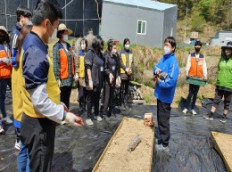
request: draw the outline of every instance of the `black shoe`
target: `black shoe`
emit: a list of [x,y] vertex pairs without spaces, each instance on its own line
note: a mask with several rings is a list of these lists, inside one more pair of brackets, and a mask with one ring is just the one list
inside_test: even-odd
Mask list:
[[103,115],[103,118],[108,121],[109,119],[110,121],[110,117],[107,115]]
[[213,114],[211,113],[208,114],[203,116],[206,120],[213,120]]
[[219,120],[220,122],[225,123],[227,122],[227,115],[223,114],[222,118]]

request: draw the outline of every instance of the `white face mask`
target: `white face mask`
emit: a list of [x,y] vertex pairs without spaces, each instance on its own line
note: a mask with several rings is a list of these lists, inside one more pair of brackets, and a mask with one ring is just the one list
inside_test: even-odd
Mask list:
[[230,49],[226,49],[225,51],[225,55],[228,56],[232,55],[232,50]]
[[165,54],[170,54],[171,53],[171,49],[169,47],[165,46],[164,47],[164,54],[167,55]]
[[53,33],[52,36],[51,35],[48,39],[48,44],[52,42],[56,39],[57,35],[57,28],[56,28]]
[[112,49],[112,54],[116,54],[117,50],[118,49]]
[[81,44],[81,49],[84,50],[86,49],[86,44]]
[[63,36],[63,41],[67,42],[68,40],[68,35],[66,34],[64,35]]
[[130,44],[125,44],[125,47],[128,51],[130,47]]

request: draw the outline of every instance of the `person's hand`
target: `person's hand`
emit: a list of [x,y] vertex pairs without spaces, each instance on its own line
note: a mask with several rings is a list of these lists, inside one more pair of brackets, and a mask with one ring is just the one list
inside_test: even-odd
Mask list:
[[62,105],[63,105],[65,111],[68,112],[69,110],[67,106],[62,102],[59,103]]
[[155,71],[155,74],[157,74],[161,73],[161,69],[157,68]]
[[110,72],[109,77],[110,84],[112,84],[114,79],[114,77]]
[[66,112],[66,115],[65,122],[71,124],[69,125],[78,126],[84,126],[84,123],[81,117],[78,116],[71,112]]
[[129,67],[128,75],[131,75],[132,73],[131,67],[130,69]]
[[129,69],[129,68],[126,68],[126,72],[128,75]]
[[12,61],[10,58],[4,58],[3,57],[2,62],[8,65],[10,65]]
[[160,79],[158,78],[160,77],[156,77],[155,79],[157,85],[158,84]]
[[58,86],[61,87],[61,82],[59,78],[57,81],[58,82]]
[[116,80],[116,87],[120,87],[121,85],[121,79],[119,75]]
[[79,79],[78,74],[77,72],[74,76],[74,81],[77,82],[78,82]]
[[85,89],[89,90],[93,90],[93,81],[91,80],[89,80],[88,85],[89,86]]

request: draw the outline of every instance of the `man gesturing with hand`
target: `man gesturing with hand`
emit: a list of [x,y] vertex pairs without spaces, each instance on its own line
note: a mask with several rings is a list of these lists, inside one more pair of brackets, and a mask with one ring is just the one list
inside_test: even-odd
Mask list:
[[59,19],[62,18],[62,13],[60,8],[49,2],[40,2],[37,6],[33,13],[32,21],[33,25],[31,32],[25,37],[22,48],[22,53],[19,68],[23,76],[18,84],[22,86],[23,112],[21,127],[21,140],[28,149],[28,151],[30,162],[30,171],[45,172],[51,172],[52,157],[54,152],[54,143],[56,123],[61,123],[65,121],[67,123],[74,126],[83,126],[82,118],[70,112],[66,112],[67,108],[62,105],[60,101],[60,90],[54,74],[52,61],[48,54],[47,48],[48,48],[47,44],[51,42],[56,38],[57,28],[59,24]]

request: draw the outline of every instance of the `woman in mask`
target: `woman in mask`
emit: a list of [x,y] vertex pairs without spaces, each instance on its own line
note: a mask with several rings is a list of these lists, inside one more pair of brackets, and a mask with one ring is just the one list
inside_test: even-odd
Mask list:
[[[116,44],[113,40],[110,39],[108,42],[108,46],[107,49],[104,54],[104,58],[105,62],[104,66],[105,74],[104,95],[103,100],[104,98],[103,111],[103,117],[107,119],[107,118],[111,116],[112,110],[113,108],[114,92],[116,81],[117,76],[118,78],[118,71],[119,67],[118,60],[118,56]],[[109,112],[108,110],[109,108]]]
[[71,46],[70,45],[67,41],[68,41],[68,37],[72,32],[72,30],[68,29],[65,24],[61,23],[58,27],[57,37],[59,38],[59,41],[54,45],[53,50],[53,56],[54,70],[55,76],[58,81],[60,87],[61,93],[60,99],[69,109],[69,102],[72,86],[74,76],[75,72],[74,63],[74,58]]
[[84,59],[87,52],[88,43],[86,39],[84,37],[80,42],[80,49],[78,53],[78,57],[75,60],[76,70],[75,68],[76,73],[74,79],[75,77],[75,81],[79,83],[78,86],[78,93],[79,109],[80,113],[83,113],[85,111],[86,101],[86,91],[85,86],[86,88],[85,77],[85,68]]
[[[102,121],[102,119],[99,114],[99,106],[100,94],[103,87],[104,75],[104,61],[103,56],[101,52],[103,50],[104,44],[103,39],[99,36],[97,36],[97,37],[93,39],[92,46],[87,52],[84,59],[85,63],[85,68],[86,88],[87,92],[86,96],[87,108],[87,115],[86,124],[89,125],[93,125],[93,120],[97,119],[97,121]],[[94,114],[92,114],[92,107],[94,107]]]
[[[200,41],[196,41],[195,46],[195,51],[196,52],[189,54],[187,61],[186,68],[186,76],[202,78],[207,79],[207,69],[206,62],[204,57],[200,52],[201,46],[202,48],[202,44]],[[183,111],[185,114],[188,112],[188,109],[191,102],[191,113],[194,115],[198,114],[197,113],[194,108],[195,108],[196,98],[197,100],[197,94],[199,90],[200,86],[199,85],[189,84],[189,91],[186,102],[185,107]],[[192,102],[191,100],[192,98]]]
[[123,43],[124,49],[121,51],[120,56],[120,76],[122,81],[121,88],[120,93],[121,91],[121,101],[126,109],[128,109],[128,104],[127,106],[128,98],[128,92],[129,82],[131,79],[132,72],[134,65],[133,53],[132,52],[130,49],[130,40],[127,38],[125,38]]
[[[10,41],[8,33],[5,27],[4,26],[0,26],[0,108],[3,118],[2,117],[2,122],[9,124],[10,124],[13,122],[8,116],[6,112],[5,106],[6,90],[7,84],[9,81],[11,77],[12,68],[11,57],[11,52],[9,46],[9,41]],[[4,129],[3,129],[0,121],[0,133],[4,133]]]
[[157,111],[158,129],[160,134],[160,138],[157,139],[156,150],[167,151],[169,151],[168,144],[169,146],[170,130],[170,120],[171,104],[173,100],[175,92],[178,77],[179,73],[179,68],[177,60],[175,56],[176,42],[174,37],[167,37],[164,42],[164,55],[158,63],[154,68],[153,70],[153,74],[155,75],[156,86],[155,87],[155,94],[154,94],[157,99]]
[[224,109],[222,117],[219,122],[226,123],[227,119],[227,116],[229,112],[229,106],[231,101],[232,95],[232,42],[228,42],[226,46],[223,46],[221,50],[222,52],[221,58],[219,61],[218,67],[217,84],[216,82],[215,96],[213,102],[213,106],[212,104],[211,111],[208,113],[209,114],[203,117],[208,120],[213,120],[213,116],[216,111],[217,108],[223,97],[224,97]]

